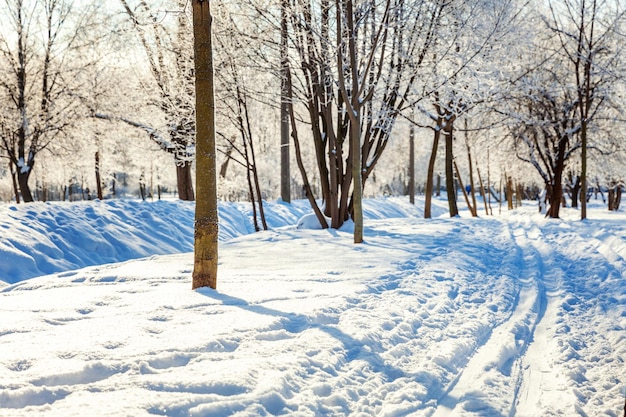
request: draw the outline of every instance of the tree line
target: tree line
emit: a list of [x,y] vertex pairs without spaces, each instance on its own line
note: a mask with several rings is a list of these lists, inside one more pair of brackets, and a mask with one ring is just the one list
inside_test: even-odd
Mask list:
[[[416,182],[424,185],[428,215],[438,176],[448,197],[451,215],[458,213],[456,193],[460,183],[471,192],[464,196],[474,215],[478,212],[474,191],[487,197],[500,182],[523,177],[527,187],[538,186],[547,216],[557,217],[565,195],[585,213],[590,188],[610,190],[613,209],[623,182],[624,86],[625,5],[618,0],[468,0],[212,0],[217,156],[220,198],[247,198],[254,203],[256,229],[264,229],[263,198],[308,198],[322,226],[335,227],[360,216],[360,201],[364,193],[414,192]],[[196,137],[192,9],[185,0],[116,0],[109,3],[61,0],[2,0],[0,15],[0,142],[3,180],[14,201],[35,201],[32,184],[86,182],[96,198],[106,198],[119,179],[157,178],[184,200],[196,199],[193,183]]]

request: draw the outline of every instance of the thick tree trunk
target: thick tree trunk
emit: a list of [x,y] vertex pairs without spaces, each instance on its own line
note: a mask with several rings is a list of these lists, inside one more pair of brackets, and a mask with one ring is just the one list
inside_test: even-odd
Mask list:
[[[564,158],[560,154],[554,170],[553,184],[551,188],[550,199],[550,206],[547,213],[547,217],[554,218],[559,218],[560,210],[563,198],[563,183],[562,185],[564,166]],[[564,154],[564,149],[560,152]]]
[[[194,231],[194,267],[192,275],[192,288],[207,287],[215,289],[217,284],[218,254],[218,218],[217,195],[217,177],[215,147],[215,111],[211,30],[212,18],[209,0],[192,0],[194,37],[196,92],[196,184],[198,195],[196,203]],[[179,190],[186,190],[186,199],[190,200],[190,180],[190,163],[178,169],[183,175],[179,176]],[[183,183],[181,188],[181,178]]]
[[191,167],[192,163],[189,161],[178,161],[176,167],[177,179],[177,183],[179,198],[184,201],[194,201],[195,199],[194,191],[193,186],[193,179],[191,171]]
[[22,198],[25,203],[33,202],[34,201],[28,182],[30,175],[30,170],[26,172],[22,172],[18,169],[17,175],[17,179],[21,193]]

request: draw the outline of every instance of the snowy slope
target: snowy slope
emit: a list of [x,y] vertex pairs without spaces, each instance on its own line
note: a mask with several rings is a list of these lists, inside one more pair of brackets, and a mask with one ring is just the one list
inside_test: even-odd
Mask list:
[[[574,211],[565,212],[565,220],[547,221],[530,206],[497,217],[420,219],[420,210],[400,200],[368,200],[364,245],[354,245],[347,231],[299,230],[291,226],[306,209],[275,203],[270,207],[273,231],[250,234],[245,207],[222,206],[222,226],[231,233],[221,241],[218,290],[191,291],[192,254],[185,253],[100,265],[17,282],[0,291],[0,416],[149,416],[368,415],[387,416],[623,416],[626,348],[626,286],[624,282],[626,251],[626,215],[592,208],[589,221],[579,222]],[[180,211],[180,203],[159,204],[159,213],[149,217],[150,205],[130,202],[85,204],[85,210],[113,211],[122,203],[127,213],[137,211],[149,226]],[[41,249],[39,234],[23,232],[23,248]],[[94,233],[87,225],[76,224],[74,239],[82,242]],[[118,229],[109,213],[96,229]],[[136,240],[142,242],[156,235],[147,232]],[[16,219],[5,223],[9,229],[19,227]],[[56,210],[51,204],[37,209]]]

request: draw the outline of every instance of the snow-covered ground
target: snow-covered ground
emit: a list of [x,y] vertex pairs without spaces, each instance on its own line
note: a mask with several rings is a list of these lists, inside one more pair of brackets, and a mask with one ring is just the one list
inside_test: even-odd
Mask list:
[[246,204],[222,204],[218,290],[191,291],[193,204],[171,201],[149,202],[118,201],[56,204],[8,205],[0,207],[0,278],[8,284],[0,291],[0,416],[252,416],[275,415],[312,416],[623,416],[626,348],[626,215],[592,207],[588,221],[580,222],[576,211],[566,209],[563,220],[545,220],[532,205],[497,216],[448,218],[441,201],[432,220],[421,219],[421,210],[402,199],[367,200],[365,243],[354,245],[349,231],[295,229],[296,221],[309,211],[306,202],[266,204],[271,231],[253,234]]

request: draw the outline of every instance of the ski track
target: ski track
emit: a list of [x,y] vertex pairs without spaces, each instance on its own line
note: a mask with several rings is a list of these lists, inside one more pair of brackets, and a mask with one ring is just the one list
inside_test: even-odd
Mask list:
[[[516,298],[509,317],[502,323],[494,327],[489,337],[476,349],[468,363],[438,401],[438,406],[432,417],[455,416],[483,416],[490,415],[499,416],[508,415],[514,404],[517,391],[516,387],[519,376],[519,359],[525,352],[538,324],[544,315],[546,302],[546,292],[542,280],[542,264],[541,259],[529,244],[530,236],[538,236],[539,230],[535,227],[526,230],[518,227],[514,228],[509,226],[508,238],[516,244],[516,251],[504,263],[517,267],[505,272],[516,276]],[[514,387],[508,391],[503,391],[501,387]]]
[[[460,416],[527,417],[577,415],[583,417],[595,415],[595,404],[607,404],[604,413],[608,416],[619,417],[623,396],[620,390],[623,383],[617,377],[611,386],[605,384],[595,370],[598,363],[613,363],[622,369],[625,350],[622,343],[624,328],[619,326],[619,311],[612,318],[606,307],[615,304],[614,296],[626,301],[626,289],[615,294],[615,287],[620,288],[626,261],[626,238],[612,233],[610,224],[600,225],[591,232],[580,232],[575,225],[554,221],[549,225],[545,219],[518,218],[508,222],[510,237],[517,247],[516,258],[508,260],[519,268],[506,272],[516,277],[516,299],[509,317],[503,322],[494,326],[489,336],[469,354],[469,359],[445,388],[430,417]],[[580,248],[585,248],[584,257],[579,260]],[[568,248],[577,248],[575,253],[567,253]],[[589,284],[576,287],[572,282]]]

